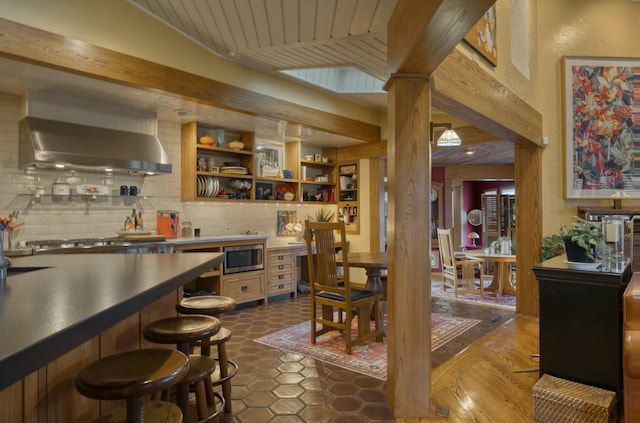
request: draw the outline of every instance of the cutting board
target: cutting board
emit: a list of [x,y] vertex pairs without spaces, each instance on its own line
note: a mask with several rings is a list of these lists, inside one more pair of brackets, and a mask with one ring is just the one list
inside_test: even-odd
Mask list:
[[144,235],[133,233],[128,233],[124,234],[120,234],[119,237],[125,239],[129,241],[165,241],[166,237],[163,235],[152,234],[148,235]]

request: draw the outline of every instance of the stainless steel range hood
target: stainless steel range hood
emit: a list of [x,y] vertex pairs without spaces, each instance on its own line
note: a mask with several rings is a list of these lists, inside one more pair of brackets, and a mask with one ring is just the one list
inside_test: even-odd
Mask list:
[[19,164],[21,168],[54,168],[64,164],[64,169],[69,169],[93,172],[105,172],[140,174],[171,173],[172,166],[158,138],[153,135],[123,131],[30,117],[20,120],[19,133]]

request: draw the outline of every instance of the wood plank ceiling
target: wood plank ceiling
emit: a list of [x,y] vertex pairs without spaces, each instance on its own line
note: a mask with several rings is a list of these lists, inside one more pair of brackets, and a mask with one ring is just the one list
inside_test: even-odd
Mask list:
[[[341,75],[330,69],[337,67],[350,67],[365,73],[359,78],[351,78],[346,87],[331,94],[381,111],[386,110],[386,92],[372,92],[368,87],[365,75],[386,82],[387,52],[387,24],[397,0],[181,0],[127,0],[132,4],[217,55],[283,78],[293,78],[278,71],[285,70],[318,68],[313,77],[325,85],[340,85],[339,81],[328,81]],[[486,143],[467,145],[462,135],[464,145],[460,147],[434,148],[431,164],[438,165],[470,164],[487,165],[513,164],[514,160],[513,144],[498,140]]]

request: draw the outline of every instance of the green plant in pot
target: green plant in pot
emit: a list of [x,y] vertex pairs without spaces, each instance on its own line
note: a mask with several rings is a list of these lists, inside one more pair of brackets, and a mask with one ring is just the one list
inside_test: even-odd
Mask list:
[[315,218],[312,217],[308,215],[309,220],[319,222],[332,222],[335,215],[336,214],[332,211],[325,211],[324,208],[319,208],[316,212],[316,214]]
[[[332,222],[335,215],[335,212],[331,211],[325,211],[324,208],[319,208],[316,212],[315,218],[309,215],[307,215],[309,221],[322,222]],[[313,232],[312,234],[312,240],[313,238]],[[305,233],[306,235],[306,230]]]
[[574,220],[571,224],[563,225],[560,229],[560,234],[564,243],[568,261],[573,262],[594,262],[596,257],[596,251],[602,241],[602,230],[600,222],[590,221],[574,216]]
[[565,253],[565,248],[563,238],[558,234],[555,234],[542,238],[542,247],[541,260],[544,261],[563,254]]

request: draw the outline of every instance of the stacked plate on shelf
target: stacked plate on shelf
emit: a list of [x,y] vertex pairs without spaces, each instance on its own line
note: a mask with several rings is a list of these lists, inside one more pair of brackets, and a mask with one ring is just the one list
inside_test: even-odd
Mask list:
[[241,174],[243,175],[248,174],[248,170],[246,167],[238,166],[225,166],[220,168],[220,173],[225,174]]
[[219,191],[219,179],[211,176],[203,175],[197,175],[197,197],[216,197]]

